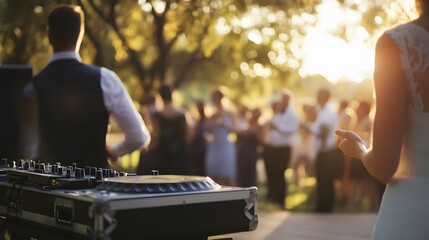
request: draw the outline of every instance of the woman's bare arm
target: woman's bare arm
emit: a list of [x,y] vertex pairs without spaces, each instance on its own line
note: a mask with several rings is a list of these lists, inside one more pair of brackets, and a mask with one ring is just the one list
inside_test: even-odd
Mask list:
[[377,41],[374,77],[374,83],[376,95],[376,111],[373,130],[373,146],[371,150],[367,150],[363,145],[363,140],[356,137],[352,132],[346,131],[337,131],[337,134],[345,139],[340,143],[340,147],[346,155],[360,158],[365,166],[372,175],[382,182],[387,183],[395,173],[399,163],[403,136],[406,124],[407,108],[407,87],[405,75],[402,67],[399,49],[391,37],[385,34]]

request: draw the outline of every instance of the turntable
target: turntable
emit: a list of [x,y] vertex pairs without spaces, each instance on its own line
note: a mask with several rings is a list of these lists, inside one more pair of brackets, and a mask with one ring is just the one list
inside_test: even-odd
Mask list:
[[167,175],[148,175],[146,176],[131,176],[123,178],[106,178],[103,182],[97,189],[103,191],[110,191],[124,193],[144,193],[148,194],[159,193],[170,193],[189,192],[200,191],[215,190],[221,187],[208,177],[189,176]]
[[[210,236],[246,231],[251,231],[256,229],[258,223],[257,204],[257,187],[244,188],[221,186],[208,177],[198,176],[158,175],[126,176],[115,176],[104,178],[95,188],[81,189],[45,187],[35,183],[23,182],[25,170],[11,169],[8,174],[16,177],[17,171],[20,178],[19,182],[13,177],[6,182],[0,182],[0,201],[0,214],[8,219],[23,221],[78,239],[206,239]],[[52,173],[37,173],[31,172],[32,180],[52,177]],[[43,236],[34,236],[42,240]],[[55,178],[56,182],[63,177]],[[33,177],[39,174],[38,178]]]

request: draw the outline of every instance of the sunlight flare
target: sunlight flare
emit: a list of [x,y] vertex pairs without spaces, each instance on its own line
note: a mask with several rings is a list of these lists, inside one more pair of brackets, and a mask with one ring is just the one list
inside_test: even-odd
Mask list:
[[325,1],[318,7],[317,24],[309,29],[304,41],[302,50],[303,56],[303,63],[298,73],[303,77],[311,75],[321,75],[331,82],[337,82],[343,80],[348,80],[357,82],[361,82],[372,77],[372,73],[374,68],[374,36],[370,36],[369,34],[360,24],[362,16],[358,12],[342,8],[337,1]]

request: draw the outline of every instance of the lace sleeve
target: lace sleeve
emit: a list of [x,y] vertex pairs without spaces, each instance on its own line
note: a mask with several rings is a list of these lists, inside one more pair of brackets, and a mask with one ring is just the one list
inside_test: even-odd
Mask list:
[[[409,99],[410,106],[415,110],[422,111],[429,107],[429,104],[425,104],[424,97],[423,95],[429,93],[426,86],[429,79],[420,79],[418,76],[429,69],[429,33],[424,29],[413,23],[409,23],[394,28],[386,32],[396,43],[399,47],[402,65],[408,81]],[[424,80],[425,83],[421,82]]]

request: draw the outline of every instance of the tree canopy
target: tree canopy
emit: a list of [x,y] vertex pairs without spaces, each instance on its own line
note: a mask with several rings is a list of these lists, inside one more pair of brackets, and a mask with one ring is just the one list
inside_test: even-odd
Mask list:
[[[85,14],[85,37],[80,53],[85,62],[107,67],[117,72],[126,85],[135,100],[142,100],[146,94],[164,82],[186,91],[183,102],[189,102],[197,98],[204,98],[212,88],[221,85],[230,89],[232,99],[237,102],[241,101],[250,102],[260,99],[263,103],[282,88],[287,87],[304,93],[309,84],[315,84],[316,81],[302,81],[298,72],[303,60],[301,50],[308,28],[317,24],[317,8],[323,0],[181,0],[64,0],[48,1],[40,0],[30,1],[0,0],[0,63],[17,64],[32,64],[37,74],[47,63],[51,52],[46,34],[47,17],[51,9],[60,4],[73,4],[81,6]],[[343,10],[354,11],[361,19],[361,24],[368,34],[375,34],[385,27],[396,24],[410,16],[405,6],[399,1],[373,1],[337,0]],[[348,26],[339,22],[334,34],[348,41]],[[338,84],[338,88],[349,88],[344,84]],[[364,88],[371,88],[370,84],[363,84]],[[357,90],[355,94],[361,94],[363,90]],[[372,92],[368,89],[366,96]]]

